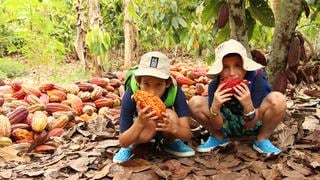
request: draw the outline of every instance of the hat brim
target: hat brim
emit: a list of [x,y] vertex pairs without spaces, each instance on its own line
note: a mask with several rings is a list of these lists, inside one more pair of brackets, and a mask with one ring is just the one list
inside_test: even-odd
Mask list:
[[140,76],[149,76],[156,77],[162,79],[168,79],[170,76],[168,74],[164,73],[159,70],[155,68],[141,68],[143,69],[139,69],[135,72],[135,76],[139,77]]
[[[252,71],[260,69],[264,67],[264,66],[260,64],[249,58],[243,56],[239,54],[241,57],[243,61],[243,68],[247,71]],[[207,73],[207,76],[211,77],[216,75],[220,73],[223,69],[223,65],[222,60],[224,58],[219,58],[221,59],[216,59],[216,60],[211,66],[211,67]]]

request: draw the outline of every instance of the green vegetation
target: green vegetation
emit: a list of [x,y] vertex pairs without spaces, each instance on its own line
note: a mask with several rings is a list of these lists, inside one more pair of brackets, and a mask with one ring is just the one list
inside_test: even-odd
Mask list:
[[[48,82],[56,83],[61,85],[65,83],[76,82],[84,81],[89,79],[91,76],[92,75],[84,71],[79,67],[81,66],[74,66],[74,64],[65,64],[63,67],[60,63],[60,65],[56,65],[53,67],[51,67],[51,71],[49,75],[48,76]],[[64,74],[60,72],[65,72],[65,74]],[[69,70],[72,69],[72,71]],[[60,69],[63,68],[62,70]]]
[[8,79],[12,79],[27,74],[27,70],[24,66],[24,65],[20,63],[13,59],[9,58],[0,58],[0,79],[4,80]]

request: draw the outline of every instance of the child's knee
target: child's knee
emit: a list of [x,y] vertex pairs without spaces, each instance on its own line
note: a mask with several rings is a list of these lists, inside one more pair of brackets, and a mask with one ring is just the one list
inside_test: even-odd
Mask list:
[[270,92],[269,100],[271,107],[273,107],[279,110],[285,109],[286,103],[286,99],[284,95],[282,93],[278,92],[272,92],[271,94]]
[[144,131],[140,134],[138,142],[141,143],[146,143],[151,141],[152,138],[153,140],[154,135],[155,137],[156,132],[151,130],[150,131],[146,130],[148,131]]
[[148,123],[141,133],[138,140],[139,143],[146,143],[150,141],[155,135],[156,134],[155,127],[155,123],[150,123],[152,122]]
[[207,103],[209,102],[205,101],[204,97],[200,96],[195,96],[191,98],[188,102],[189,107],[192,112],[201,111],[201,109],[204,109],[207,105]]

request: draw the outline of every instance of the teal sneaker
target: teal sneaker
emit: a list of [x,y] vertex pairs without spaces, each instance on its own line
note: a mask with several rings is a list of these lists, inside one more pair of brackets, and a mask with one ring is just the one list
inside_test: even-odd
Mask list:
[[177,139],[173,142],[169,144],[164,144],[164,151],[170,154],[180,157],[190,157],[195,155],[195,151],[190,147],[182,142],[181,140]]
[[282,152],[281,149],[278,148],[271,143],[270,140],[266,139],[267,140],[259,141],[255,141],[253,145],[253,149],[254,149],[260,153],[266,154],[268,156],[274,154],[272,155],[277,155]]
[[224,138],[226,139],[220,140],[212,136],[209,136],[207,140],[204,144],[199,145],[196,150],[199,152],[209,152],[213,149],[219,146],[220,147],[224,147],[228,145],[230,143],[228,139]]
[[132,150],[133,152],[133,147],[130,147],[124,148],[123,147],[121,148],[120,149],[113,158],[113,162],[120,163],[128,161],[129,159],[133,157]]

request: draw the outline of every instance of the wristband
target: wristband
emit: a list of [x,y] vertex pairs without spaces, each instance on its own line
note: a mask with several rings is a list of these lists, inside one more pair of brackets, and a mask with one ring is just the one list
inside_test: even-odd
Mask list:
[[243,115],[243,119],[247,122],[251,121],[255,118],[256,112],[255,108],[254,110],[248,113],[244,114]]
[[221,113],[218,112],[215,112],[211,109],[213,108],[209,108],[210,114],[213,116],[217,116]]

